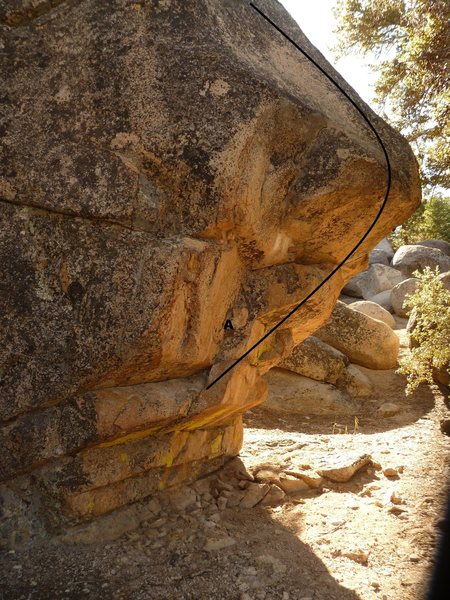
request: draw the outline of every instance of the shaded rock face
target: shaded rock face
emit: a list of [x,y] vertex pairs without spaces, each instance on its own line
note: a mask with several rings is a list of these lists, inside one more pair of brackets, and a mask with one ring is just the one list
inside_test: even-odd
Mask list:
[[[386,169],[382,150],[368,127],[343,95],[244,1],[170,1],[54,2],[24,0],[0,5],[4,45],[4,84],[6,107],[0,187],[2,205],[0,231],[2,317],[0,411],[3,453],[1,492],[6,515],[5,538],[15,526],[29,532],[91,518],[208,472],[239,451],[242,429],[240,413],[265,399],[267,387],[261,377],[326,320],[345,281],[367,264],[367,252],[396,225],[404,221],[419,203],[417,165],[405,140],[369,110],[310,43],[278,3],[266,0],[258,5],[321,64],[366,112],[376,127],[391,157],[393,182],[387,207],[374,230],[350,261],[297,314],[210,390],[206,386],[312,290],[360,239],[375,217],[385,193]],[[235,323],[234,329],[223,329],[227,319]]]
[[266,410],[290,414],[321,415],[347,415],[356,413],[356,403],[346,391],[327,383],[314,380],[283,369],[274,368],[266,376],[269,386],[268,400],[263,404]]

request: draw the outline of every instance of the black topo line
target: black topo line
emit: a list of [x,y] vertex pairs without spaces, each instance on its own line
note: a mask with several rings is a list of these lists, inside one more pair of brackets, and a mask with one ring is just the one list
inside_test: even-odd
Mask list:
[[317,291],[323,287],[348,260],[361,245],[370,233],[378,221],[386,205],[391,187],[391,180],[392,176],[390,160],[386,149],[380,136],[370,120],[357,104],[350,96],[316,61],[254,4],[250,2],[251,7],[272,26],[320,71],[333,85],[337,87],[340,91],[359,113],[370,128],[374,134],[382,149],[385,157],[387,169],[387,187],[384,199],[372,223],[365,233],[354,247],[336,267],[297,305],[292,310],[267,332],[252,346],[244,353],[231,365],[209,384],[206,389],[210,388],[229,372],[240,362],[252,352],[265,340],[281,326],[309,300]]

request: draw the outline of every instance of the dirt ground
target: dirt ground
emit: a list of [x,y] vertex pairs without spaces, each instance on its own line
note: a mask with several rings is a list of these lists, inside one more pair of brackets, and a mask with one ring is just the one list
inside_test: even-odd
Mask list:
[[[2,558],[0,599],[71,599],[264,600],[417,600],[422,598],[431,570],[439,534],[438,522],[445,503],[450,460],[449,439],[441,430],[440,422],[450,416],[442,395],[437,388],[422,387],[412,396],[406,398],[404,378],[392,372],[364,372],[375,381],[376,393],[363,401],[356,429],[354,415],[335,424],[334,418],[296,417],[269,414],[259,407],[246,415],[245,443],[240,457],[249,471],[261,464],[292,470],[311,467],[338,457],[342,461],[368,453],[381,467],[362,470],[347,483],[326,485],[323,489],[301,492],[275,507],[233,508],[219,509],[215,500],[207,494],[202,501],[181,512],[163,510],[157,519],[143,522],[139,528],[113,541],[101,544],[53,544],[5,554]],[[380,418],[376,409],[385,402],[395,402],[401,409],[394,417]],[[397,475],[388,477],[382,472],[387,468],[396,469]]]

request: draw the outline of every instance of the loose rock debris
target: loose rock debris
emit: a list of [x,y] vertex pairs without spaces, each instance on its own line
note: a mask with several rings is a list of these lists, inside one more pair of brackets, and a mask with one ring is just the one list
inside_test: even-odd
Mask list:
[[[3,554],[0,586],[5,599],[128,600],[306,600],[420,600],[432,567],[449,467],[448,442],[439,425],[448,410],[438,392],[421,388],[411,399],[403,397],[404,380],[393,372],[384,372],[377,384],[378,395],[367,400],[365,412],[359,415],[360,428],[356,434],[332,434],[334,420],[316,417],[289,419],[256,408],[247,415],[244,446],[240,456],[212,475],[149,501],[111,514],[84,528],[80,527],[56,541]],[[394,395],[401,409],[397,415],[380,420],[376,415],[382,400],[391,400]],[[124,523],[132,528],[120,536]]]

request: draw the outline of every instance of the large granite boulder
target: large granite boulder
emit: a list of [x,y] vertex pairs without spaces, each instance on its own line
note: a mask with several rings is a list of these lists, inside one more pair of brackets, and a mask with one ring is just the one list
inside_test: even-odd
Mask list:
[[445,273],[441,273],[439,277],[443,284],[444,289],[450,292],[450,271],[449,271]]
[[388,312],[393,313],[394,311],[391,300],[391,296],[392,290],[389,289],[381,292],[369,298],[369,301],[378,305]]
[[427,247],[431,248],[435,248],[447,255],[450,256],[450,243],[444,240],[436,239],[429,239],[431,240],[426,240],[418,242],[418,245]]
[[379,242],[375,247],[373,251],[377,251],[384,252],[389,260],[391,260],[392,259],[394,255],[394,251],[390,242],[389,239],[385,238]]
[[315,380],[330,383],[336,383],[350,363],[349,359],[342,353],[314,336],[310,336],[300,344],[294,348],[291,354],[278,365],[282,368]]
[[369,264],[380,264],[389,265],[394,253],[393,249],[391,244],[387,238],[381,240],[369,254]]
[[[336,387],[347,392],[353,397],[368,396],[372,391],[372,386],[366,376],[354,365],[350,364],[350,360],[345,354],[314,336],[310,336],[300,344],[294,348],[291,354],[280,363],[278,367],[320,382],[332,384]],[[307,411],[307,407],[304,404],[302,410]],[[323,388],[319,386],[316,390],[330,388]],[[271,392],[269,387],[269,397]]]
[[368,269],[358,274],[349,281],[343,289],[343,293],[352,296],[366,299],[367,300],[380,293],[391,289],[397,284],[405,278],[400,271],[385,264],[371,264]]
[[264,410],[282,413],[325,416],[344,415],[356,414],[356,403],[347,392],[330,384],[314,380],[283,369],[275,368],[266,373],[265,378],[269,386],[268,398],[263,405]]
[[365,397],[371,395],[374,390],[374,387],[368,377],[354,364],[349,364],[344,371],[336,383],[336,388],[343,389],[353,398]]
[[369,265],[376,264],[381,264],[387,266],[391,265],[390,264],[390,260],[386,254],[386,253],[380,250],[374,249],[373,251],[369,253]]
[[307,39],[277,1],[263,0],[258,5],[331,75],[373,122],[390,156],[393,180],[388,204],[374,229],[350,260],[300,311],[214,386],[206,387],[319,284],[355,245],[370,226],[384,196],[387,182],[385,155],[373,133],[346,97],[246,2],[211,0],[131,3],[126,0],[70,2],[23,0],[2,5],[4,129],[0,181],[1,202],[0,231],[2,316],[0,410],[4,481],[0,494],[8,518],[2,531],[8,540],[20,519],[30,518],[29,533],[81,522],[213,470],[238,451],[242,434],[241,412],[265,400],[267,386],[261,377],[326,320],[345,281],[366,266],[368,252],[396,225],[404,221],[419,204],[420,190],[416,163],[407,142],[371,111]]
[[315,334],[320,339],[342,352],[354,363],[368,368],[381,370],[394,368],[397,364],[399,348],[399,339],[393,330],[383,322],[372,318],[338,301],[329,319]]
[[364,300],[360,301],[352,302],[351,307],[352,309],[362,313],[372,318],[383,322],[393,329],[395,326],[395,319],[389,311],[385,309],[379,304],[372,301]]
[[397,250],[392,261],[392,265],[398,270],[402,272],[405,277],[412,277],[416,270],[422,271],[427,267],[433,268],[438,267],[442,273],[450,270],[450,256],[438,248],[421,245],[404,245]]
[[406,298],[412,295],[417,289],[419,282],[417,278],[408,278],[395,286],[391,291],[391,303],[395,313],[402,318],[407,318],[411,310],[404,305]]
[[342,290],[342,294],[352,298],[363,298],[363,289],[364,285],[367,275],[367,269],[354,276],[348,280]]

